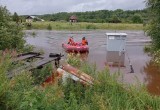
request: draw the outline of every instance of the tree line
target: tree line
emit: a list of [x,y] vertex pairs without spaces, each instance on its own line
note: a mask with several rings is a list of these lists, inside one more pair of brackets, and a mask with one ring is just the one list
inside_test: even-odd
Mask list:
[[38,17],[39,17],[47,21],[69,21],[70,16],[74,15],[78,18],[78,22],[85,22],[102,23],[122,23],[120,22],[125,23],[142,23],[146,21],[147,17],[147,9],[141,10],[129,10],[125,11],[121,9],[118,9],[113,11],[111,10],[101,10],[95,11],[79,12],[74,12],[66,13],[68,12],[63,12],[52,14],[39,15]]

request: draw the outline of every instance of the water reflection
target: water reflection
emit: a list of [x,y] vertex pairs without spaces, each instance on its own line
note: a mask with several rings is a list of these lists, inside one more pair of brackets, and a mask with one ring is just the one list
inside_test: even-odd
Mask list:
[[[62,43],[67,42],[68,36],[74,36],[75,41],[80,41],[83,35],[84,36],[85,36],[89,42],[89,53],[81,54],[80,53],[80,58],[90,63],[91,64],[96,64],[98,70],[100,70],[104,69],[106,61],[106,37],[105,33],[108,32],[114,32],[110,30],[98,31],[79,31],[75,32],[71,31],[47,31],[39,30],[35,31],[30,30],[32,31],[26,31],[26,39],[28,44],[34,45],[37,49],[39,48],[44,50],[45,54],[54,53],[61,53],[65,55],[64,59],[67,55],[67,54],[62,47]],[[130,68],[128,63],[127,56],[126,57],[126,68],[124,69],[120,69],[123,71],[125,80],[128,83],[132,83],[136,82],[135,77],[136,76],[139,80],[143,82],[147,82],[147,87],[149,92],[158,95],[160,95],[160,69],[157,67],[151,62],[150,61],[150,57],[146,54],[143,51],[144,44],[134,43],[128,42],[126,48],[127,53],[130,59],[133,66],[134,70],[135,73],[131,74],[127,74],[130,72]],[[116,31],[119,32],[125,32],[129,35],[127,37],[127,41],[144,40],[149,39],[145,36],[143,31]],[[32,33],[34,32],[36,33],[36,37],[31,36],[31,32]]]
[[145,72],[147,77],[146,77],[145,81],[146,79],[147,84],[147,88],[149,92],[155,95],[160,95],[160,68],[157,67],[159,66],[157,66],[151,61],[147,63],[146,64],[144,68],[144,72]]

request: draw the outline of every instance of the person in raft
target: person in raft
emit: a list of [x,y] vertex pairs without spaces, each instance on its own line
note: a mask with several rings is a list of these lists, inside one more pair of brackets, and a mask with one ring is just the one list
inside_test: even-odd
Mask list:
[[88,45],[88,42],[84,36],[82,39],[82,43],[81,41],[82,45]]
[[68,44],[73,45],[74,45],[74,41],[73,37],[70,37],[68,40]]

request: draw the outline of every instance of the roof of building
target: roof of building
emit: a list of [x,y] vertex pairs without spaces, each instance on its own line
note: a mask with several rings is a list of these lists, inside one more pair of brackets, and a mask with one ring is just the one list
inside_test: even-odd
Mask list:
[[32,19],[36,18],[36,16],[27,16],[26,19]]
[[35,16],[29,16],[32,17],[34,19],[35,18],[39,18]]
[[27,16],[26,19],[35,19],[39,20],[44,21],[44,20],[35,16]]
[[127,36],[127,34],[125,33],[106,33],[107,36],[112,35],[112,36],[117,35],[122,35]]
[[77,17],[74,15],[73,14],[70,18],[70,19],[77,20]]

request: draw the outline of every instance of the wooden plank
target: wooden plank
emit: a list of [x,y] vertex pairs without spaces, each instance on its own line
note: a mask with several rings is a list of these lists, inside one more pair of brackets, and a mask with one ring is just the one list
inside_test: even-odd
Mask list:
[[37,62],[30,63],[26,63],[26,65],[20,67],[13,70],[9,72],[8,72],[7,76],[10,78],[11,78],[16,75],[20,73],[21,71],[26,70],[24,71],[29,71],[33,69],[35,69],[41,66],[46,65],[46,64],[51,62],[57,60],[57,56],[56,58],[45,58],[41,60],[35,61]]
[[17,58],[14,59],[13,62],[19,61],[31,58],[40,58],[40,59],[34,62],[23,62],[26,64],[22,66],[10,71],[10,72],[7,73],[7,76],[10,78],[14,77],[13,76],[18,74],[22,72],[23,71],[29,71],[33,69],[35,69],[41,66],[46,65],[46,64],[51,62],[54,61],[55,61],[55,62],[60,60],[63,55],[61,55],[61,54],[57,56],[53,56],[52,53],[51,53],[49,57],[40,56],[40,55],[39,53],[29,52],[31,53],[26,53],[18,55],[17,54]]
[[57,59],[58,58],[45,58],[43,59],[32,63],[32,66],[33,64],[35,68],[36,66],[36,68],[40,66],[42,66],[53,61]]
[[40,55],[40,53],[30,52],[28,53],[26,53],[17,55],[17,57],[13,59],[13,62],[19,61],[31,58],[35,57]]
[[18,54],[17,57],[28,55],[37,55],[38,56],[42,54],[35,52],[30,52],[26,53]]
[[26,56],[21,56],[14,59],[13,62],[19,61],[31,58],[35,57],[37,55],[24,55]]

